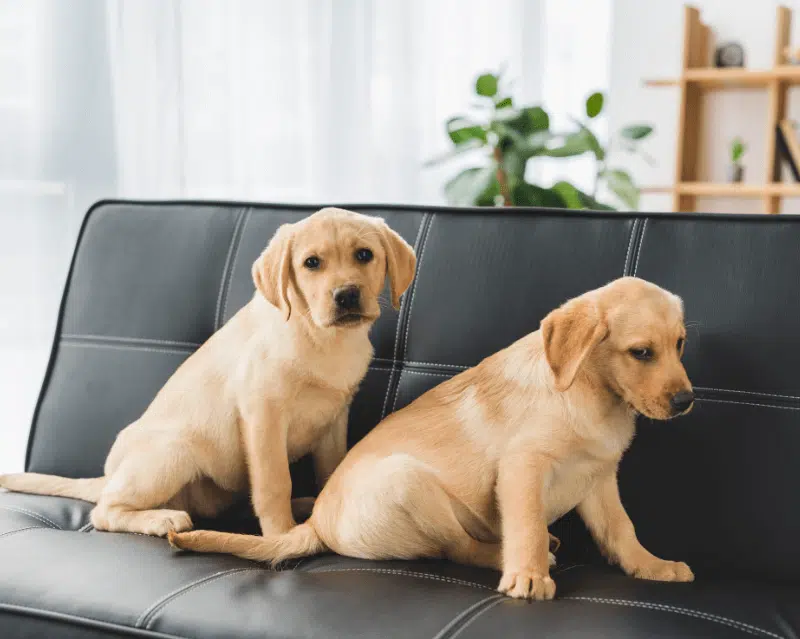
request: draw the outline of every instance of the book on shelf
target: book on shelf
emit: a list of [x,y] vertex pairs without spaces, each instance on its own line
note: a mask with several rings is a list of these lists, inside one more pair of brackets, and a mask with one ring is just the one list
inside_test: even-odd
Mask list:
[[780,122],[776,128],[776,132],[779,152],[783,157],[791,169],[795,181],[800,182],[800,143],[795,125],[792,121],[784,119]]

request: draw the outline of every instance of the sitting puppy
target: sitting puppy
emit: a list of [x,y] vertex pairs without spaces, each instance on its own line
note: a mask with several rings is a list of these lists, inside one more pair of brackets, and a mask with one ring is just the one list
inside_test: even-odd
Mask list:
[[119,433],[106,461],[103,478],[72,479],[29,473],[0,476],[0,486],[14,491],[79,498],[97,503],[90,517],[97,530],[136,532],[160,536],[192,528],[190,513],[212,517],[231,504],[239,493],[251,488],[252,502],[264,535],[274,536],[290,530],[295,524],[291,506],[290,462],[311,452],[319,485],[323,485],[346,453],[346,433],[350,403],[374,353],[367,332],[380,313],[379,299],[386,277],[390,278],[392,303],[398,309],[399,298],[413,280],[416,261],[413,249],[380,219],[328,207],[295,224],[282,225],[253,266],[252,274],[257,290],[249,302],[176,370],[141,417]]
[[207,552],[229,552],[246,558],[274,562],[331,550],[343,555],[369,559],[405,559],[438,557],[503,571],[498,590],[516,598],[551,599],[556,586],[549,575],[548,526],[575,506],[603,551],[629,575],[652,580],[689,581],[694,577],[687,564],[658,559],[641,545],[619,498],[616,469],[634,434],[636,413],[663,420],[687,412],[693,404],[693,391],[681,361],[685,337],[681,299],[645,280],[623,277],[566,303],[543,319],[540,329],[429,391],[403,409],[389,416],[352,449],[320,494],[309,520],[283,535],[252,536],[203,531],[168,536],[174,547]]

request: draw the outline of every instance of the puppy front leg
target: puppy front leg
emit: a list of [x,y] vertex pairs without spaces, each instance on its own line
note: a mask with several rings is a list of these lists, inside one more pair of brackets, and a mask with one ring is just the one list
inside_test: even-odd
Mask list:
[[281,418],[281,410],[264,400],[262,406],[253,407],[244,415],[244,425],[243,429],[253,508],[256,515],[259,519],[262,535],[272,535],[285,533],[296,525],[292,512],[291,497],[292,485],[290,473],[287,446],[287,426]]
[[334,471],[345,457],[347,450],[347,434],[349,410],[349,406],[345,406],[336,417],[325,434],[320,439],[312,453],[316,478],[319,490],[323,488]]
[[610,560],[619,564],[626,574],[639,578],[660,581],[672,581],[685,582],[694,580],[694,576],[688,565],[682,562],[664,560],[655,556],[642,546],[635,533],[634,526],[623,506],[619,494],[616,467],[613,471],[600,477],[587,497],[576,509],[602,550]]
[[497,489],[502,525],[502,564],[503,572],[498,590],[514,598],[530,598],[539,600],[552,599],[555,594],[555,584],[549,574],[549,553],[550,537],[547,526],[547,519],[544,495],[546,478],[551,466],[546,458],[522,453],[517,453],[500,462]]

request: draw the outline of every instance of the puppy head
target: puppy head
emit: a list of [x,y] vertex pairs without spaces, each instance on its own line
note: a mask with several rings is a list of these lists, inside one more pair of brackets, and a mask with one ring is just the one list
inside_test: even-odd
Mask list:
[[570,301],[543,319],[542,330],[546,358],[553,372],[557,389],[563,391],[570,387],[579,371],[583,368],[637,412],[654,419],[667,419],[690,411],[694,398],[691,384],[681,361],[686,335],[683,317],[683,303],[677,296],[647,281],[631,277],[625,277]]
[[268,301],[281,310],[286,321],[296,312],[320,328],[339,327],[353,327],[374,322],[380,314],[379,298],[386,278],[390,280],[392,304],[399,309],[400,297],[410,285],[415,273],[416,259],[413,249],[380,218],[374,218],[337,208],[326,208],[297,223],[282,225],[253,266],[252,273],[257,288]]

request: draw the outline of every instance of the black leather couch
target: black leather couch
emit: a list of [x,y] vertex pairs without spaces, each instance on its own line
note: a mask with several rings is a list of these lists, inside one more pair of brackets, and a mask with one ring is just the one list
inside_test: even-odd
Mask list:
[[[0,493],[0,637],[96,638],[111,636],[226,638],[373,637],[453,638],[504,637],[795,637],[800,631],[800,501],[800,337],[800,219],[789,217],[638,215],[552,211],[381,207],[352,207],[380,215],[418,249],[418,274],[398,313],[387,310],[371,332],[377,354],[353,407],[350,440],[358,440],[384,416],[438,383],[538,327],[541,317],[564,300],[628,273],[649,279],[683,296],[691,325],[685,360],[699,400],[690,416],[665,423],[643,421],[621,470],[621,493],[644,545],[664,558],[686,560],[698,576],[692,585],[637,581],[604,564],[577,518],[568,515],[552,529],[563,540],[554,574],[558,589],[556,601],[526,604],[497,594],[498,573],[441,562],[367,562],[327,555],[290,564],[278,572],[234,557],[173,552],[162,538],[92,531],[88,516],[92,505],[76,500]],[[72,264],[51,359],[30,438],[27,469],[76,477],[97,476],[116,433],[139,415],[176,366],[245,303],[253,291],[249,267],[279,224],[308,215],[310,207],[212,203],[148,203],[104,202],[88,213]],[[246,502],[223,521],[197,523],[231,529],[253,529]],[[310,467],[301,461],[294,470],[296,495],[312,494]]]

